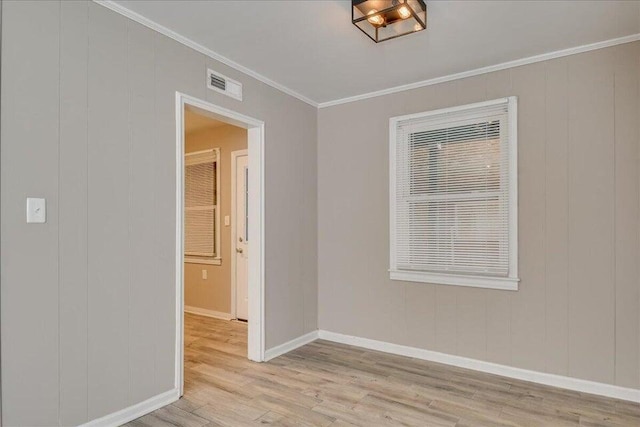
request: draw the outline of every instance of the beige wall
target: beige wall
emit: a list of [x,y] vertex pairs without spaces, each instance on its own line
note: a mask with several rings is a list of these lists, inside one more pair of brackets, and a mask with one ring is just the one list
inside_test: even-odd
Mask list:
[[[322,329],[535,370],[635,388],[640,386],[639,257],[639,114],[640,42],[623,45],[319,110],[318,156],[319,242],[319,325]],[[519,96],[519,246],[520,290],[515,292],[393,281],[389,280],[388,187],[388,122],[390,117],[508,96]]]
[[[220,159],[218,163],[220,170],[220,248],[221,265],[212,265],[198,264],[185,262],[184,269],[185,297],[185,305],[221,313],[231,313],[231,226],[224,226],[224,216],[231,216],[231,151],[247,149],[247,131],[239,127],[228,125],[186,133],[185,140],[185,152],[190,152],[214,148],[220,148]],[[202,279],[202,270],[207,270],[207,279]]]
[[[320,110],[303,103],[92,2],[2,2],[0,222],[1,244],[1,388],[3,425],[50,426],[80,424],[173,389],[175,328],[175,91],[181,91],[266,122],[266,338],[268,349],[318,328],[350,334],[543,371],[638,388],[640,336],[638,263],[639,42]],[[509,95],[519,95],[520,263],[522,283],[518,293],[388,281],[388,117]],[[205,74],[208,66],[244,83],[243,103],[206,89]],[[24,208],[26,195],[47,197],[47,224],[25,225]]]
[[[176,90],[266,122],[265,168],[266,222],[266,347],[270,348],[317,329],[316,221],[316,109],[105,8],[93,2],[2,1],[1,182],[1,364],[3,426],[77,425],[119,410],[174,388],[175,348],[175,166],[176,162],[175,97]],[[206,68],[211,68],[243,83],[244,99],[242,103],[206,88]],[[47,198],[47,224],[25,224],[26,195]]]

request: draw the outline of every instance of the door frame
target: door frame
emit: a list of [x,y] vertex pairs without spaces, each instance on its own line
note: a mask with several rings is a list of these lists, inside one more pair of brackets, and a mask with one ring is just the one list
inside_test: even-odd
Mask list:
[[230,224],[231,228],[231,243],[230,248],[231,270],[231,315],[235,320],[237,317],[237,294],[236,257],[234,244],[237,240],[236,229],[236,195],[237,185],[236,172],[237,174],[236,161],[239,156],[248,156],[248,149],[247,149],[232,151],[231,154],[231,220]]
[[184,110],[189,106],[203,110],[213,118],[246,129],[248,137],[248,161],[250,173],[248,182],[249,200],[248,220],[249,224],[249,239],[252,243],[252,252],[248,261],[248,293],[249,297],[248,312],[248,358],[253,361],[260,362],[264,361],[265,347],[265,225],[264,174],[265,126],[264,122],[180,92],[176,92],[175,100],[176,120],[176,249],[175,257],[176,267],[175,287],[176,295],[175,387],[180,389],[180,395],[183,395],[184,360],[184,216]]

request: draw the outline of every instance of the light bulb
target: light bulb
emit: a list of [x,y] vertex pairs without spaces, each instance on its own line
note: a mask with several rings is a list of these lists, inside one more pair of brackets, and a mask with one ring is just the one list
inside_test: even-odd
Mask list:
[[398,12],[400,16],[402,19],[406,19],[410,17],[411,15],[411,13],[407,6],[404,5],[398,8]]
[[416,32],[421,30],[423,29],[421,25],[417,23],[415,24],[414,25],[413,30]]
[[[384,22],[383,16],[377,15],[376,16],[372,16],[367,19],[371,24],[376,25],[382,25]],[[378,12],[376,9],[372,9],[366,14],[368,15],[372,15]]]

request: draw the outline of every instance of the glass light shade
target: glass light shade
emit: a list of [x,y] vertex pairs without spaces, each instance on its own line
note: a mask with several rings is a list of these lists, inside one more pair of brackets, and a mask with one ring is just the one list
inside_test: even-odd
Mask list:
[[419,31],[425,30],[427,17],[426,10],[426,6],[423,0],[352,0],[352,22],[356,26],[376,43]]

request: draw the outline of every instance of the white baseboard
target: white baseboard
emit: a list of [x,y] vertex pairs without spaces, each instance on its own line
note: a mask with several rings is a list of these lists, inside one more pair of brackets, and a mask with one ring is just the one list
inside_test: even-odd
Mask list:
[[81,427],[113,427],[120,426],[126,423],[149,413],[155,410],[174,402],[180,398],[180,391],[176,388],[158,395],[139,403],[113,413],[91,421],[80,426]]
[[341,343],[378,351],[420,359],[507,377],[580,392],[598,395],[635,402],[640,402],[640,390],[558,375],[534,371],[452,355],[401,345],[337,333],[319,329],[317,338],[321,339]]
[[229,320],[233,319],[230,313],[227,313],[210,310],[197,307],[189,306],[185,306],[184,309],[185,312],[193,314],[200,315],[213,318],[225,320]]
[[265,355],[264,360],[267,361],[314,341],[318,339],[318,331],[313,331],[272,348],[265,351]]

